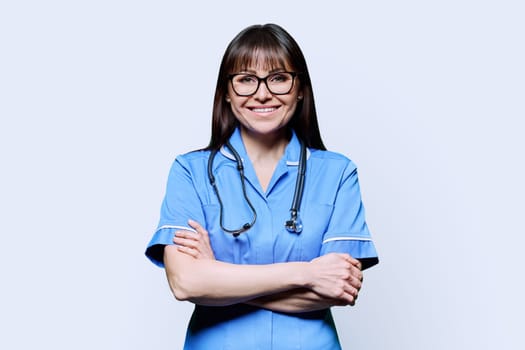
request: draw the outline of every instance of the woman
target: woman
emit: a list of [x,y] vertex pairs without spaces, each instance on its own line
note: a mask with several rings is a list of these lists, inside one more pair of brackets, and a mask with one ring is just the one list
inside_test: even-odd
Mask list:
[[236,36],[226,50],[220,68],[214,103],[211,140],[207,148],[177,157],[170,172],[159,225],[145,253],[156,264],[165,268],[170,288],[177,299],[193,302],[195,307],[187,332],[185,349],[341,349],[330,311],[331,306],[354,305],[361,287],[362,270],[379,262],[365,221],[355,165],[342,155],[326,151],[319,132],[310,78],[303,54],[294,39],[282,28],[273,24],[250,26]]

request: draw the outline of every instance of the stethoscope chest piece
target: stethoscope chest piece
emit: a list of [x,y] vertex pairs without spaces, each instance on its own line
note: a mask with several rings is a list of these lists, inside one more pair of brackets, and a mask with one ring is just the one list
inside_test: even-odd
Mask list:
[[302,221],[298,215],[298,212],[292,212],[291,217],[291,219],[286,221],[285,224],[285,228],[286,228],[288,232],[298,234],[302,233],[303,227]]

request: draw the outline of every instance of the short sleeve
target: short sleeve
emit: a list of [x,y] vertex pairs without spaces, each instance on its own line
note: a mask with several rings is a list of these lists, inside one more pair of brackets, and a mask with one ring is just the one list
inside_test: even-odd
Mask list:
[[173,243],[174,232],[180,229],[184,229],[194,231],[188,225],[188,220],[192,219],[198,222],[204,222],[204,216],[200,199],[195,188],[194,178],[191,173],[191,169],[183,157],[178,157],[172,165],[168,178],[165,196],[162,203],[161,208],[159,224],[152,238],[148,244],[145,254],[153,263],[160,267],[164,267],[163,260],[164,247]]
[[321,250],[321,255],[333,252],[348,253],[353,257],[360,260],[364,269],[372,266],[378,263],[378,256],[367,225],[365,219],[365,211],[362,202],[358,179],[357,170],[354,164],[351,161],[345,170],[343,178],[335,200],[334,209],[328,228],[323,237],[323,242]]

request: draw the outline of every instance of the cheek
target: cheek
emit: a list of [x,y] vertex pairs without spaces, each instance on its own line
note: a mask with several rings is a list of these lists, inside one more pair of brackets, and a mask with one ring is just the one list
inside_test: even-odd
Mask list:
[[245,103],[247,99],[248,98],[237,96],[229,87],[227,96],[228,98],[230,107],[235,114]]
[[298,103],[299,90],[298,89],[294,89],[290,95],[287,95],[285,100],[282,101],[287,105],[288,109],[292,112],[292,115],[294,113],[297,107]]
[[235,117],[238,119],[242,118],[242,109],[245,102],[244,100],[240,100],[237,96],[237,98],[232,98],[230,102],[230,107]]
[[232,98],[230,104],[231,108],[234,109],[239,109],[244,106],[244,105],[246,101],[237,97],[238,98]]
[[287,105],[289,110],[289,112],[292,116],[294,114],[296,109],[297,109],[297,99],[295,98],[292,100],[288,101]]

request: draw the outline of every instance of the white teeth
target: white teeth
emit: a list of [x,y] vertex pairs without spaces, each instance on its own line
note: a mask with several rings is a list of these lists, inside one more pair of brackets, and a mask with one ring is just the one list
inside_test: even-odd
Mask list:
[[274,111],[277,108],[253,108],[252,111],[259,113],[265,113]]

